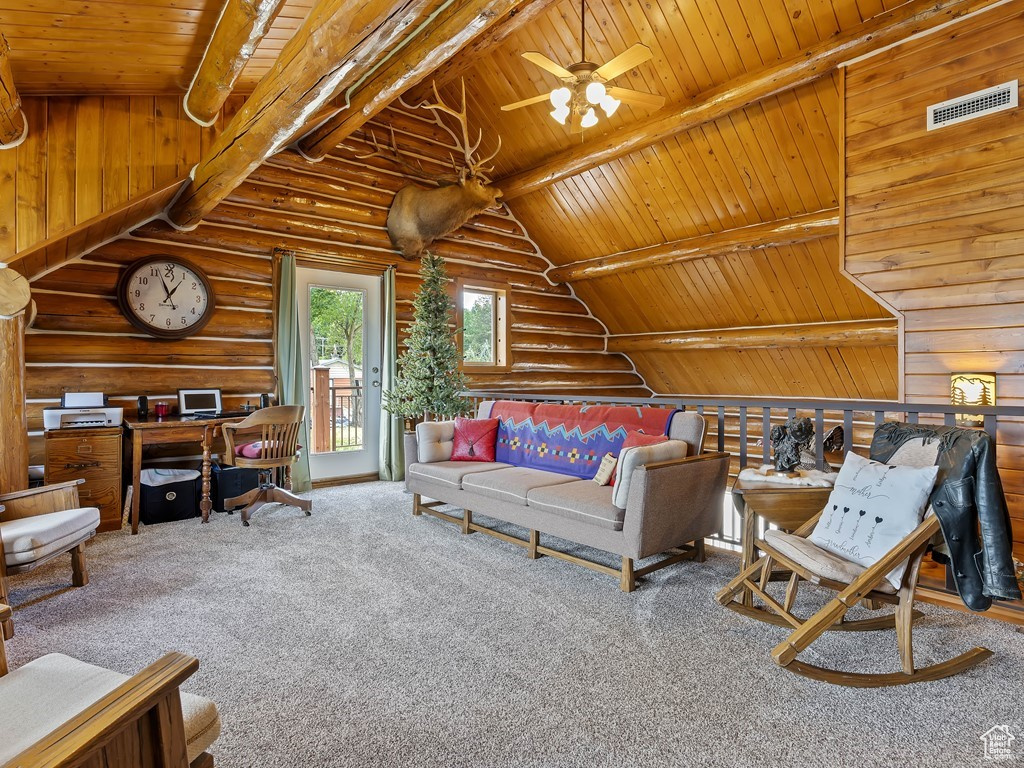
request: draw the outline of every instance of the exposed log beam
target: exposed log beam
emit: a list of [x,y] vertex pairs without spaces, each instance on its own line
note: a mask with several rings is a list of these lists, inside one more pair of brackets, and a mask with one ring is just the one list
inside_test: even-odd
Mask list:
[[260,82],[250,97],[218,137],[193,171],[192,180],[168,210],[168,218],[178,228],[192,228],[233,189],[271,154],[289,141],[314,114],[341,91],[356,82],[398,43],[433,4],[430,0],[320,0],[301,27],[283,49],[274,67]]
[[897,321],[893,319],[871,319],[864,320],[738,328],[686,330],[661,333],[620,335],[608,336],[607,351],[623,353],[648,352],[675,352],[699,350],[759,349],[800,346],[818,347],[833,346],[874,346],[895,345],[897,341]]
[[285,0],[227,0],[203,57],[184,99],[185,112],[193,120],[203,126],[212,125],[223,104],[232,91],[239,76],[272,24]]
[[0,148],[9,148],[15,146],[23,139],[27,131],[27,125],[24,113],[22,109],[20,97],[16,89],[10,59],[10,48],[4,36],[0,33]]
[[442,14],[417,35],[416,39],[395,57],[368,82],[363,84],[350,98],[349,104],[336,115],[312,130],[297,144],[301,153],[310,159],[319,160],[408,89],[425,80],[440,66],[469,45],[479,48],[480,41],[492,37],[491,31],[496,27],[508,28],[514,18],[518,23],[523,14],[518,13],[519,9],[548,4],[549,0],[471,0],[452,12]]
[[838,65],[992,4],[997,0],[912,0],[892,10],[881,14],[840,36],[830,38],[780,63],[751,72],[700,95],[692,101],[673,105],[643,120],[629,124],[546,158],[536,166],[497,180],[506,200],[521,196],[594,168],[710,122],[771,96],[803,85],[830,73]]
[[797,243],[837,235],[839,231],[839,209],[829,209],[798,216],[694,237],[681,239],[643,248],[620,252],[607,256],[575,262],[549,270],[548,277],[555,282],[569,283],[598,278],[613,274],[660,266],[702,258],[728,255],[741,252]]

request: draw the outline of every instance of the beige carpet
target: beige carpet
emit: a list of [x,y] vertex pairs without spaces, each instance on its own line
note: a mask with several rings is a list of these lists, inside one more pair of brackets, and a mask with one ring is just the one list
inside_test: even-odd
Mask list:
[[[785,633],[726,611],[713,601],[714,592],[736,571],[736,559],[720,554],[703,564],[685,563],[652,576],[632,595],[621,594],[614,580],[551,558],[529,561],[522,550],[482,535],[463,536],[450,524],[409,515],[410,500],[398,484],[376,483],[315,492],[311,519],[291,508],[265,507],[246,530],[236,517],[218,515],[205,527],[196,520],[144,528],[142,535],[103,534],[89,549],[92,582],[86,589],[61,591],[71,575],[64,562],[12,579],[17,635],[8,647],[14,666],[54,650],[131,674],[170,649],[195,654],[202,664],[186,688],[218,701],[225,729],[214,750],[220,768],[315,766],[582,766],[985,766],[981,734],[994,725],[1008,725],[1017,737],[1017,765],[1024,759],[1024,636],[1005,625],[929,606],[916,634],[919,661],[926,664],[978,644],[992,648],[996,657],[969,673],[947,680],[896,689],[850,690],[808,681],[776,668],[767,654]],[[828,665],[849,652],[856,662],[875,654],[896,670],[895,640],[890,633],[835,634],[809,658]]]

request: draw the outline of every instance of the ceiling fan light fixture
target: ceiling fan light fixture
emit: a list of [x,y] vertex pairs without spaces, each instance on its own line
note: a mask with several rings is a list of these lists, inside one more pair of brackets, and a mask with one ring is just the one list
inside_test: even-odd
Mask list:
[[582,128],[590,128],[597,124],[598,118],[592,106],[582,116],[580,124]]
[[593,105],[599,105],[607,94],[606,89],[603,83],[596,81],[592,81],[587,84],[585,92],[586,98],[589,103]]
[[550,95],[550,101],[552,106],[556,108],[556,111],[562,108],[568,108],[568,104],[572,96],[572,91],[567,87],[563,86],[552,91]]
[[611,117],[621,104],[621,101],[606,93],[600,101],[600,105],[607,117]]
[[549,113],[556,121],[565,126],[566,120],[569,116],[570,112],[568,105],[562,104]]

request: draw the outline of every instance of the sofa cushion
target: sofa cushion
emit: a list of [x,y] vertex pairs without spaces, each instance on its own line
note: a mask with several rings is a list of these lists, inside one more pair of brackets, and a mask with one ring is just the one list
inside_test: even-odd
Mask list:
[[[128,680],[128,676],[83,662],[61,654],[49,654],[28,663],[0,679],[0,718],[5,736],[0,741],[0,764],[4,764]],[[182,691],[181,697],[188,761],[192,761],[209,748],[220,734],[220,719],[215,704],[211,701]]]
[[685,442],[676,440],[667,440],[658,444],[633,447],[625,450],[620,454],[617,469],[616,485],[614,486],[612,502],[617,507],[625,509],[627,503],[633,471],[638,467],[650,463],[687,458],[689,447]]
[[[863,566],[835,555],[817,546],[806,538],[774,529],[765,530],[764,541],[784,556],[822,578],[849,584],[867,569]],[[886,579],[875,588],[879,591],[892,594],[897,591]]]
[[582,523],[616,531],[622,530],[625,513],[624,509],[616,508],[612,503],[612,488],[608,486],[601,486],[589,480],[573,480],[572,482],[530,490],[528,497],[529,506],[533,509]]
[[464,490],[473,492],[505,502],[527,506],[528,493],[533,489],[572,482],[574,478],[566,475],[540,470],[517,467],[512,467],[488,472],[474,474],[464,478],[462,486]]
[[458,416],[455,420],[453,444],[451,460],[456,461],[495,462],[495,450],[499,420],[495,418],[491,419],[469,419]]
[[13,566],[33,562],[72,544],[77,540],[88,537],[100,524],[99,510],[94,507],[84,507],[11,520],[0,523],[0,536],[3,540],[4,555],[8,566]]
[[463,478],[470,474],[490,471],[511,467],[507,464],[496,462],[437,461],[428,463],[413,463],[408,470],[408,477],[439,484],[455,489],[461,489],[463,485]]

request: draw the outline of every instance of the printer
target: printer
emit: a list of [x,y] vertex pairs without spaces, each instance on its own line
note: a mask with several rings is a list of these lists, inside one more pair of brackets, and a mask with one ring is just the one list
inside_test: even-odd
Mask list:
[[123,407],[109,407],[106,396],[101,392],[81,393],[68,393],[63,394],[60,406],[47,407],[43,409],[43,418],[44,430],[64,429],[69,428],[120,426],[123,418]]

